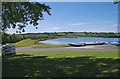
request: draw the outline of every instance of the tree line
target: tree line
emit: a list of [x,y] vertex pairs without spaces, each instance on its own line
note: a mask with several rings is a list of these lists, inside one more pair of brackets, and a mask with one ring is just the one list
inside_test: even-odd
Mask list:
[[60,32],[46,33],[48,32],[44,33],[33,33],[19,34],[8,34],[3,32],[2,35],[2,40],[3,38],[2,43],[2,44],[11,43],[15,43],[24,39],[28,39],[39,40],[45,40],[59,38],[69,38],[84,37],[112,37],[114,38],[117,37],[115,38],[120,37],[120,34],[118,33],[108,32],[110,33],[102,32],[99,33],[95,32]]
[[24,39],[22,38],[21,35],[12,34],[2,33],[2,44],[11,43],[15,43],[20,41]]

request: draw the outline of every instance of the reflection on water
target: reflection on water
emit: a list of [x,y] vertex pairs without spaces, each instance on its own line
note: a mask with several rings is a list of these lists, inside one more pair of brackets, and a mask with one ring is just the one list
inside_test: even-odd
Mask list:
[[48,40],[44,41],[40,41],[41,43],[46,44],[63,44],[76,43],[90,42],[105,42],[109,44],[112,42],[118,41],[118,38],[109,38],[95,37],[79,37],[77,38],[61,38]]

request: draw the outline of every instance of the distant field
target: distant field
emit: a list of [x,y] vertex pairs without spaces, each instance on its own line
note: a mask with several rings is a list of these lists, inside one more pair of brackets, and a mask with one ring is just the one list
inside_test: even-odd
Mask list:
[[118,60],[118,52],[37,52],[17,52],[17,55],[15,56],[9,56],[3,57],[2,61],[3,71],[3,77],[117,77],[118,75],[118,65],[119,67]]

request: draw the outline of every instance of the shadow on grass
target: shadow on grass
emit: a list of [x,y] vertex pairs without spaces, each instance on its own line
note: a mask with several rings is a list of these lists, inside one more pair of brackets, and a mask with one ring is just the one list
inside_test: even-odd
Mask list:
[[32,56],[28,54],[22,54],[20,55],[7,57],[3,57],[3,61],[2,66],[3,64],[3,77],[118,77],[118,59],[104,58],[96,58],[89,56],[80,57],[74,58],[47,58],[47,56]]

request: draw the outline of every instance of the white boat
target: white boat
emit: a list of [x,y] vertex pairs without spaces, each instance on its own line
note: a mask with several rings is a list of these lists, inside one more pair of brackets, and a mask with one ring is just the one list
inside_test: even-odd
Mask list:
[[86,43],[83,44],[87,45],[102,45],[106,43],[104,42],[90,42]]
[[88,45],[102,45],[107,43],[104,42],[86,42],[82,43],[72,43],[68,45],[73,46],[74,46],[78,47]]
[[116,42],[111,42],[111,46],[112,45],[120,46],[120,41],[114,41]]
[[74,43],[72,43],[68,45],[78,47],[83,46],[86,44],[82,43],[78,43],[80,44]]

